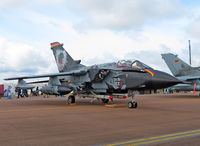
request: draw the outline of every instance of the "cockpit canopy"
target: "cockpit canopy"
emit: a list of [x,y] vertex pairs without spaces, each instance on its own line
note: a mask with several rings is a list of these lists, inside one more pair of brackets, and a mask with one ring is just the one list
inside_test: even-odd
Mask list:
[[133,61],[129,60],[121,60],[117,62],[117,67],[121,67],[134,68],[143,70],[146,69],[152,69],[152,68],[141,62],[137,60]]

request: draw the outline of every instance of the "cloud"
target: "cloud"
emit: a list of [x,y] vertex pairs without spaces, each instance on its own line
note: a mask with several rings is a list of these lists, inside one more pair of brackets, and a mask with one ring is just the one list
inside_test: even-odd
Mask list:
[[61,4],[67,1],[68,0],[55,0],[57,1],[53,0],[36,0],[32,1],[22,0],[1,0],[0,3],[0,8],[8,8],[15,7],[13,8],[22,7],[26,5],[40,5],[55,4]]
[[27,2],[25,1],[27,0],[1,0],[0,3],[0,8],[5,7],[15,6],[13,5],[18,6],[19,6]]
[[[1,60],[0,62],[1,78],[8,77],[17,76],[25,74],[30,75],[57,72],[57,68],[51,51],[49,48],[49,43],[56,41],[64,43],[64,47],[74,59],[82,59],[82,64],[90,65],[116,61],[122,59],[137,59],[155,68],[169,72],[164,62],[161,58],[160,53],[172,52],[178,54],[182,57],[187,58],[187,42],[189,34],[196,40],[192,41],[194,48],[200,46],[198,42],[199,34],[198,30],[199,16],[195,16],[194,22],[190,23],[191,27],[196,29],[184,31],[191,18],[185,15],[184,8],[179,0],[168,0],[164,1],[156,0],[147,1],[143,0],[106,0],[76,0],[69,5],[66,0],[55,1],[51,0],[47,2],[47,0],[40,1],[38,0],[29,2],[24,0],[2,0],[0,3],[0,8],[6,8],[10,9],[18,6],[20,11],[4,11],[0,17],[3,17],[0,30],[0,42]],[[198,59],[195,59],[194,63],[199,63]],[[193,56],[198,58],[197,54]],[[55,10],[51,9],[56,6]]]
[[[157,63],[158,58],[160,58],[160,52],[171,51],[170,47],[171,48],[176,48],[178,53],[183,46],[180,41],[179,34],[176,30],[175,32],[176,28],[172,29],[170,28],[163,30],[163,26],[156,27],[143,27],[143,31],[136,34],[132,30],[128,33],[114,31],[106,29],[89,30],[84,33],[79,32],[73,25],[70,21],[44,15],[37,13],[27,13],[31,17],[24,16],[24,20],[30,24],[36,26],[41,26],[40,29],[43,32],[38,32],[39,40],[31,39],[27,38],[29,43],[15,42],[17,41],[10,40],[4,37],[0,37],[0,46],[0,51],[2,51],[2,55],[0,57],[2,57],[1,66],[2,72],[12,72],[14,77],[16,71],[19,75],[26,74],[41,74],[46,73],[57,72],[57,68],[55,64],[54,58],[49,48],[49,43],[52,41],[59,41],[64,44],[65,49],[69,52],[74,59],[82,59],[82,63],[87,65],[91,65],[96,64],[116,61],[122,59],[137,59],[137,56],[143,62],[148,62],[148,65],[158,68],[162,68],[161,63]],[[147,56],[157,56],[151,58]],[[170,31],[173,32],[173,37],[170,32]],[[44,37],[40,34],[44,33]]]
[[85,14],[89,16],[91,20],[90,20],[92,24],[96,27],[102,27],[114,29],[119,30],[123,29],[127,29],[136,27],[140,27],[146,23],[148,22],[152,23],[152,22],[156,21],[165,20],[163,19],[174,17],[182,13],[183,13],[183,7],[180,2],[180,0],[167,0],[163,1],[157,0],[152,0],[148,1],[144,0],[122,0],[124,1],[118,0],[87,0],[81,1],[83,0],[77,0],[77,5],[82,9]]
[[[53,55],[51,56],[50,57],[49,53],[45,53],[44,48],[43,51],[42,51],[35,46],[31,46],[26,44],[13,42],[5,38],[1,37],[0,38],[0,52],[1,50],[0,56],[1,60],[0,61],[0,69],[1,79],[3,75],[4,76],[12,74],[13,76],[22,75],[33,74],[31,75],[40,73],[42,69],[45,70],[43,69],[47,70],[44,72],[42,73],[46,73],[46,71],[51,71],[52,72],[51,68],[53,67],[52,63]],[[48,59],[51,57],[52,59]],[[53,71],[56,72],[56,71],[57,70]],[[49,51],[50,53],[50,48]]]
[[199,39],[200,37],[200,28],[199,30],[200,26],[199,28],[200,24],[200,14],[199,16],[193,19],[192,18],[192,22],[191,20],[186,29],[186,31],[190,36],[191,37],[195,39]]
[[[199,57],[200,51],[200,33],[200,12],[199,10],[200,6],[198,5],[192,5],[192,6],[188,12],[187,17],[187,21],[185,21],[187,25],[186,25],[184,30],[187,35],[187,39],[190,40],[191,40],[192,56],[192,65],[195,66],[200,66],[200,61]],[[188,42],[186,43],[187,47],[182,50],[181,55],[183,58],[187,58],[186,62],[187,61],[188,63]]]

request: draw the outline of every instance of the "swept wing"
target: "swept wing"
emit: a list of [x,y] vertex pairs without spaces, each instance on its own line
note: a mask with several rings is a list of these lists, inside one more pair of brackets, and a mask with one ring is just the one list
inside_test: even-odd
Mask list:
[[17,77],[7,78],[4,80],[16,80],[25,79],[40,78],[50,77],[65,76],[73,75],[76,76],[83,75],[87,73],[87,70],[85,69],[83,70],[77,70],[66,72],[59,73],[47,74],[40,75],[26,76]]

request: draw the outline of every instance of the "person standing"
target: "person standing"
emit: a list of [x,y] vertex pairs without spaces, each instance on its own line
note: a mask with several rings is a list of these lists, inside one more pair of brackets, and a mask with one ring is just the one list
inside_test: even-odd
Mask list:
[[20,95],[21,97],[21,89],[19,87],[17,90],[18,95],[17,97],[18,99]]

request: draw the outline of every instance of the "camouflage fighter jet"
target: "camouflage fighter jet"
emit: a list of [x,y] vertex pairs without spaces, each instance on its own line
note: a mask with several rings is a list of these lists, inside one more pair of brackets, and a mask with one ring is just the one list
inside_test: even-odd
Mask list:
[[[41,88],[41,91],[46,94],[63,95],[68,93],[68,103],[75,103],[75,97],[79,96],[82,97],[89,97],[94,98],[101,99],[103,103],[106,103],[114,98],[124,98],[131,97],[132,99],[128,104],[129,108],[137,108],[137,103],[134,98],[135,92],[137,91],[152,90],[164,88],[174,85],[181,82],[181,81],[170,75],[161,71],[155,70],[152,68],[139,61],[122,60],[117,62],[108,63],[95,65],[91,66],[85,66],[80,64],[81,60],[75,60],[67,53],[63,47],[63,45],[58,42],[53,42],[55,43],[51,43],[51,48],[53,52],[57,65],[59,73],[40,75],[28,76],[9,78],[4,80],[18,80],[18,82],[23,87],[27,85],[24,80],[24,79],[49,77],[48,85]],[[41,83],[46,81],[31,82],[34,83]]]
[[182,60],[176,55],[175,55],[171,53],[164,53],[166,54],[161,54],[162,57],[170,70],[174,76],[186,83],[188,84],[178,84],[174,86],[169,88],[170,90],[183,91],[200,91],[200,67],[193,67]]

